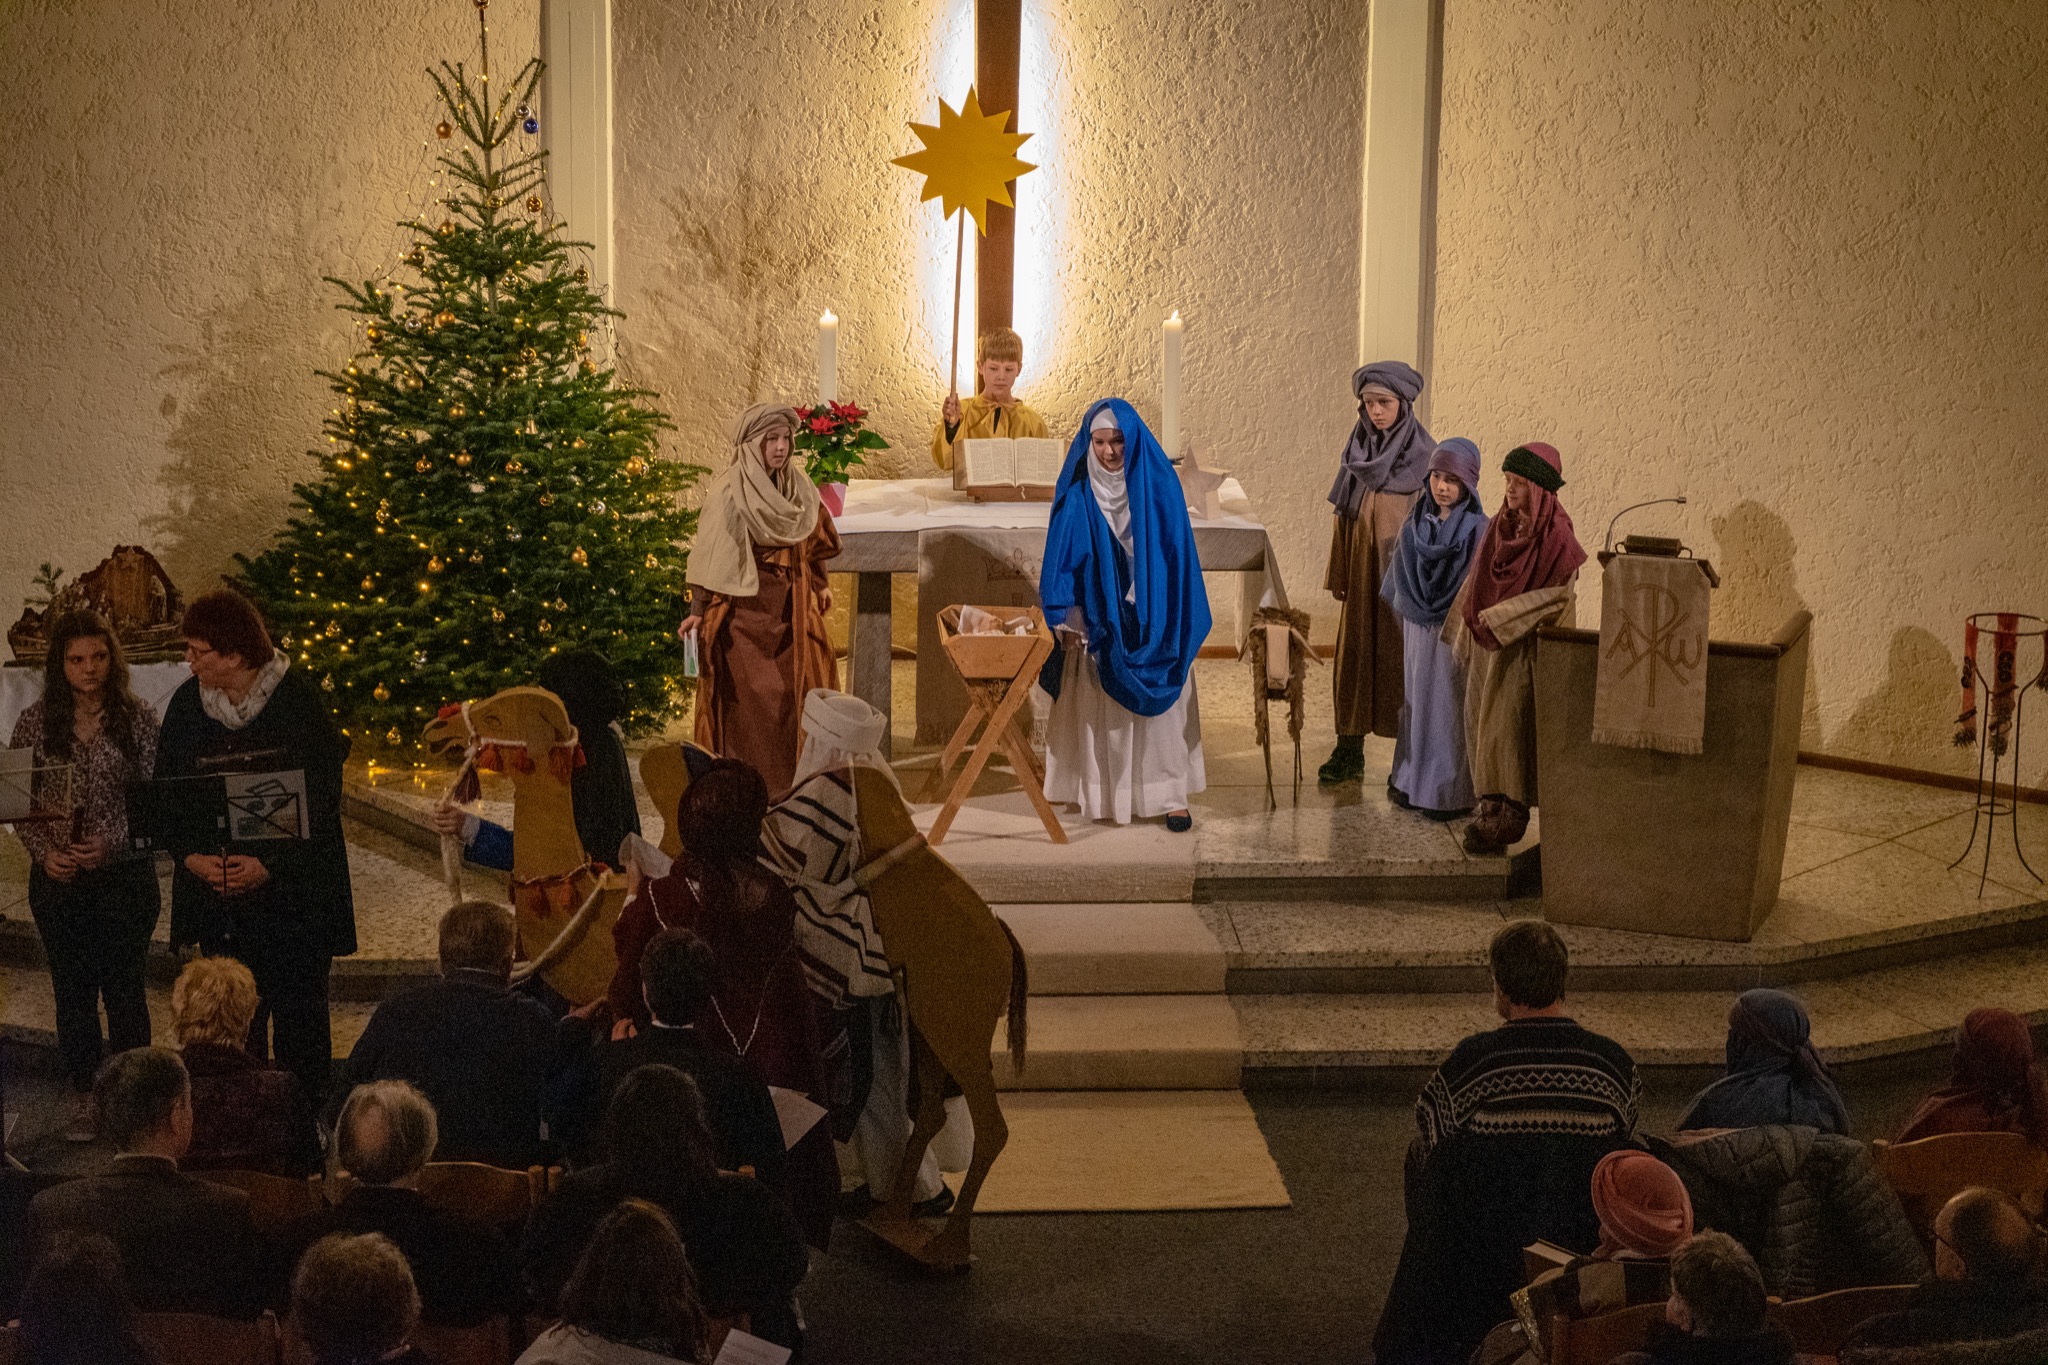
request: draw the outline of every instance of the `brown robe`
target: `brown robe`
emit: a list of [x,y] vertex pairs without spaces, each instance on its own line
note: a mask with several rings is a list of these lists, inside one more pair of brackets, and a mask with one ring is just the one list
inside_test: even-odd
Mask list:
[[1342,596],[1333,676],[1336,732],[1341,736],[1397,737],[1404,689],[1401,621],[1381,595],[1381,585],[1417,493],[1367,492],[1356,518],[1335,514],[1325,589]]
[[829,511],[820,508],[818,523],[809,537],[795,546],[754,547],[760,589],[753,597],[735,598],[699,587],[695,590],[702,605],[700,636],[701,673],[697,691],[695,741],[715,754],[741,760],[761,773],[772,797],[790,787],[797,757],[803,698],[812,688],[838,689],[836,665],[823,614],[817,610],[816,596],[828,583],[824,562],[840,554],[840,540]]

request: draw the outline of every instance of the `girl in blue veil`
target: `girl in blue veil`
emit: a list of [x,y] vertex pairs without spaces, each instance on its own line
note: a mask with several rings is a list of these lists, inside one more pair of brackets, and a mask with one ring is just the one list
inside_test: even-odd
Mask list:
[[1191,828],[1187,797],[1206,786],[1192,664],[1212,624],[1185,502],[1177,476],[1154,436],[1128,403],[1112,397],[1091,405],[1059,476],[1042,567],[1039,599],[1062,644],[1041,672],[1040,683],[1055,700],[1048,729],[1047,794],[1051,800],[1075,803],[1086,818],[1121,822],[1164,815],[1175,832]]

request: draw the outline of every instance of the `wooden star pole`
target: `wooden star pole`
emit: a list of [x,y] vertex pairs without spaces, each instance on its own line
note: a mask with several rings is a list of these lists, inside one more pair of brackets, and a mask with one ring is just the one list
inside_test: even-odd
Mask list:
[[892,163],[925,175],[919,202],[940,199],[945,216],[962,215],[956,236],[956,267],[949,391],[957,396],[957,362],[959,346],[959,312],[964,278],[964,234],[966,217],[971,215],[985,238],[990,205],[1013,206],[1012,188],[1017,177],[1035,168],[1017,157],[1016,150],[1032,135],[1009,132],[1010,112],[984,113],[976,90],[971,86],[957,111],[941,102],[936,125],[910,124],[923,145],[919,151],[892,159]]

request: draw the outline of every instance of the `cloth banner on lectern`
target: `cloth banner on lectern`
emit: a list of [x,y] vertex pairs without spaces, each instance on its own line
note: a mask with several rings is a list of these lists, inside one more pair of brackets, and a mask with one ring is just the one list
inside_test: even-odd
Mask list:
[[[937,618],[944,606],[959,604],[982,606],[1038,606],[1037,586],[1046,534],[1042,528],[945,528],[919,532],[917,691],[916,744],[940,744],[949,739],[967,711],[966,691],[940,640]],[[1036,747],[1038,724],[1029,726]]]
[[1702,749],[1706,702],[1706,671],[1711,583],[1702,563],[1696,559],[1625,553],[1610,558],[1604,568],[1600,648],[1591,736],[1595,743],[1697,755]]

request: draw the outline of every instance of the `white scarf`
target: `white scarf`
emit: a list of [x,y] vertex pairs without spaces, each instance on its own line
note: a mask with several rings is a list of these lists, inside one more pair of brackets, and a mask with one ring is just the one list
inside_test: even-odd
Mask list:
[[796,415],[788,406],[757,404],[743,410],[731,431],[733,459],[707,486],[686,572],[687,583],[732,597],[752,597],[760,591],[754,552],[756,546],[789,546],[803,542],[816,527],[821,513],[818,491],[793,457],[772,475],[763,461],[763,449],[769,435],[779,427],[794,433]]
[[[1121,467],[1113,472],[1104,468],[1096,458],[1091,445],[1086,461],[1090,486],[1098,509],[1124,550],[1133,572],[1133,582],[1124,595],[1126,601],[1135,601],[1135,551],[1125,470]],[[1095,418],[1090,431],[1118,427],[1114,415],[1106,409]]]
[[880,750],[888,728],[887,717],[861,698],[827,689],[811,689],[804,701],[801,725],[803,739],[791,785],[792,791],[817,773],[858,763],[871,766],[895,779],[893,769]]
[[288,669],[288,659],[282,651],[273,651],[270,661],[259,670],[255,681],[239,703],[232,701],[225,691],[201,686],[200,693],[204,712],[229,730],[241,730],[259,716]]

